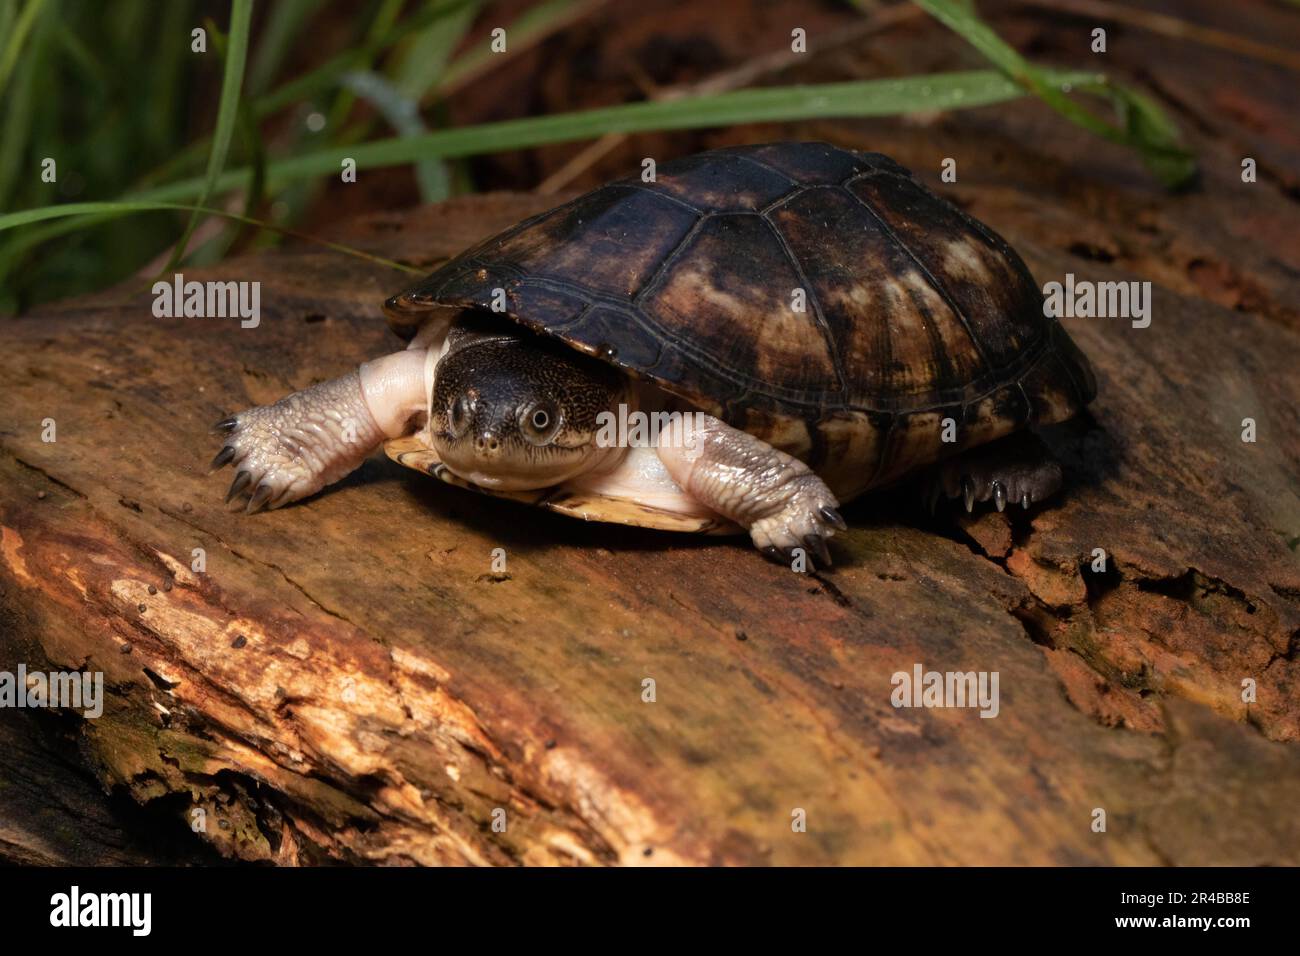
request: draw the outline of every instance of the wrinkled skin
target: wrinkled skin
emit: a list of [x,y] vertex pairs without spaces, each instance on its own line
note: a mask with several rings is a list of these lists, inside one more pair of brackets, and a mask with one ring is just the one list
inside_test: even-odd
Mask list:
[[514,326],[504,327],[472,319],[450,330],[447,350],[438,364],[429,412],[428,438],[440,458],[454,473],[479,486],[496,490],[523,490],[550,487],[609,463],[617,450],[597,446],[598,415],[628,400],[627,380],[613,368],[548,339],[524,333]]

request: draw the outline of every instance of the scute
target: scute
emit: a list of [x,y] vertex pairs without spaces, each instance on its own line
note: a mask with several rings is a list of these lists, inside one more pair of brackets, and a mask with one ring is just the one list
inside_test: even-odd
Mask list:
[[1026,351],[1040,345],[1049,324],[1041,312],[1042,295],[1018,256],[1001,240],[955,207],[940,201],[913,181],[893,177],[868,177],[854,180],[848,188],[880,220],[881,228],[913,261],[913,270],[924,273],[927,283],[941,292],[966,332],[966,339],[979,350],[989,380],[1012,368]]
[[581,276],[584,287],[601,295],[622,299],[635,296],[698,221],[694,212],[650,191],[624,186],[611,186],[591,194],[586,202],[561,208],[535,228],[514,234],[500,245],[497,254],[524,274],[559,279]]
[[748,162],[742,153],[709,152],[666,164],[658,170],[654,182],[641,184],[645,190],[677,199],[693,210],[714,213],[759,212],[796,188],[797,183],[777,170]]
[[[864,172],[870,171],[909,175],[906,169],[885,155],[877,153],[857,153],[822,143],[775,143],[763,145],[733,147],[716,150],[716,154],[737,156],[780,172],[794,183],[805,185],[836,185]],[[707,156],[715,153],[701,154]]]
[[794,262],[785,255],[770,223],[757,215],[708,217],[684,244],[676,264],[639,300],[640,310],[657,331],[656,337],[670,343],[676,353],[706,356],[712,371],[742,388],[765,387],[775,393],[797,396],[825,388],[825,384],[837,380],[833,360],[825,346],[825,337],[814,302],[801,311],[791,308],[792,292],[805,284]]
[[1096,394],[1091,368],[1059,323],[1043,314],[1041,293],[1023,262],[999,235],[916,183],[905,169],[881,154],[852,152],[822,143],[781,143],[721,149],[663,164],[652,183],[634,177],[608,185],[492,237],[448,263],[386,306],[393,328],[408,338],[430,308],[490,308],[504,296],[505,312],[519,322],[623,368],[805,459],[840,493],[857,491],[956,450],[940,442],[941,421],[950,416],[964,426],[961,447],[988,441],[1028,424],[1058,421],[1075,413]]

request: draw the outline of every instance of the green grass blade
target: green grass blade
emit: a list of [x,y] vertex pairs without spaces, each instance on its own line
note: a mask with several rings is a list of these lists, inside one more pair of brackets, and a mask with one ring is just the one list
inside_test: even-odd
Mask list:
[[550,35],[577,21],[604,4],[607,0],[545,0],[526,11],[506,27],[508,41],[506,54],[493,54],[486,42],[468,50],[451,62],[434,87],[425,94],[426,101],[432,96],[444,96],[484,73],[506,57],[514,57],[530,49]]
[[265,92],[274,79],[285,57],[299,38],[304,26],[316,13],[324,0],[279,0],[272,5],[260,33],[259,41],[250,62],[246,86],[249,95],[255,97]]
[[[266,172],[269,190],[317,175],[338,175],[343,157],[353,157],[361,170],[401,165],[432,157],[455,158],[583,139],[595,139],[607,133],[726,126],[744,122],[785,121],[813,118],[848,118],[984,106],[1023,97],[1026,91],[997,70],[985,70],[833,84],[755,89],[663,102],[646,102],[550,116],[528,118],[328,149],[270,163]],[[204,180],[195,178],[131,194],[127,201],[182,202],[203,195]],[[1,272],[28,248],[77,228],[75,221],[34,229],[7,244],[0,260]],[[1098,74],[1047,70],[1041,74],[1058,89],[1104,82]],[[213,194],[249,186],[250,169],[226,170],[218,179]]]
[[[482,6],[481,0],[474,0],[466,5],[450,12],[404,42],[392,59],[396,61],[389,69],[391,89],[402,105],[400,118],[393,115],[393,109],[376,102],[390,124],[402,136],[419,135],[427,130],[420,116],[419,104],[433,89],[444,74],[451,55],[465,36]],[[435,158],[428,158],[415,163],[414,170],[421,200],[426,203],[439,202],[449,197],[451,189],[451,173],[445,161]]]
[[28,0],[15,21],[12,32],[0,53],[0,97],[2,97],[26,38],[33,27],[45,3],[45,0]]
[[243,219],[233,222],[219,235],[212,238],[200,249],[191,255],[189,261],[197,265],[209,264],[220,261],[246,230],[245,226],[252,221],[252,214],[261,204],[264,197],[266,156],[260,128],[251,118],[246,110],[240,110],[238,126],[248,154],[251,158],[253,171],[249,188],[245,191],[243,199]]
[[406,41],[396,53],[397,62],[389,71],[392,83],[405,98],[418,102],[431,90],[444,74],[450,57],[467,32],[482,5],[481,0],[472,0],[463,6],[444,15]]
[[[345,74],[353,70],[365,69],[380,53],[443,16],[449,15],[480,0],[437,0],[366,42],[362,46],[339,53],[317,68],[286,82],[270,92],[253,98],[248,108],[256,120],[261,120],[293,104],[308,100],[337,86]],[[196,159],[209,149],[210,137],[201,137],[180,149],[170,161],[142,177],[142,183],[163,182],[179,169],[197,166]]]
[[315,69],[283,84],[254,102],[252,108],[255,116],[263,118],[279,110],[336,86],[343,75],[351,70],[366,68],[378,54],[412,33],[427,26],[440,17],[478,0],[437,0],[359,47],[342,52]]
[[[34,159],[28,148],[29,144],[37,142],[35,125],[39,100],[38,81],[45,70],[52,24],[47,16],[32,35],[22,62],[18,67],[16,81],[4,99],[5,107],[0,120],[0,208],[9,205],[25,163]],[[53,195],[56,187],[40,182],[34,194],[43,198]],[[35,181],[37,169],[29,171]],[[29,3],[25,10],[35,8],[36,4]],[[56,153],[56,162],[64,158]]]
[[[251,22],[252,0],[232,0],[227,50],[214,139],[202,188],[196,206],[205,208],[216,188],[236,125]],[[190,238],[202,213],[196,210],[192,215],[164,271],[171,271],[184,256]]]
[[[315,175],[338,174],[344,157],[354,158],[360,170],[401,165],[432,156],[454,158],[599,137],[608,133],[632,133],[656,130],[721,127],[745,123],[864,117],[985,106],[1022,97],[1026,91],[996,70],[933,74],[892,79],[754,89],[668,101],[651,101],[432,132],[415,137],[386,139],[345,147],[335,147],[272,162],[267,169],[271,186]],[[126,198],[171,201],[192,199],[201,193],[202,181],[191,179],[150,189]],[[1044,71],[1043,75],[1058,88],[1103,82],[1096,73]],[[217,192],[246,185],[248,169],[228,170],[218,181]]]
[[[184,111],[183,101],[188,91],[191,52],[188,41],[160,43],[156,52],[148,60],[147,67],[129,82],[117,84],[119,88],[132,89],[143,118],[141,125],[142,144],[146,147],[149,155],[164,155],[175,150],[178,118]],[[183,3],[168,3],[158,15],[159,22],[154,26],[159,37],[189,37],[192,11]],[[103,89],[113,88],[106,84]]]
[[110,85],[109,77],[99,59],[76,33],[66,30],[60,30],[56,39],[72,65],[83,75],[83,81],[106,88]]
[[17,16],[18,6],[18,0],[0,0],[0,36],[9,36],[12,28]]
[[[370,24],[363,41],[363,48],[368,49],[394,29],[406,0],[382,0],[378,13]],[[333,103],[326,113],[326,130],[330,132],[338,130],[344,123],[352,111],[355,101],[355,94],[344,85],[340,85],[334,92]],[[369,71],[374,64],[373,54],[359,65],[360,70]]]
[[[428,131],[420,116],[417,102],[406,95],[382,75],[371,71],[359,72],[345,74],[344,85],[358,97],[373,105],[395,131],[402,137],[419,136]],[[413,163],[422,202],[436,202],[446,198],[449,193],[449,176],[445,163],[436,157],[427,157]]]
[[1111,83],[1102,77],[1075,86],[1108,98],[1126,123],[1123,127],[1115,126],[1066,96],[1070,89],[1051,82],[1049,71],[1035,66],[1025,59],[978,16],[972,5],[953,0],[913,0],[921,7],[964,39],[1015,82],[1039,97],[1063,116],[1099,136],[1134,149],[1167,187],[1183,186],[1194,177],[1196,170],[1194,159],[1178,142],[1176,128],[1155,102],[1135,92]]
[[371,254],[344,244],[332,242],[280,227],[265,221],[217,209],[188,204],[146,201],[68,203],[0,215],[0,232],[35,223],[69,217],[91,216],[102,222],[126,214],[172,210],[201,215],[211,215],[278,232],[397,270],[414,274],[424,274],[421,269]]

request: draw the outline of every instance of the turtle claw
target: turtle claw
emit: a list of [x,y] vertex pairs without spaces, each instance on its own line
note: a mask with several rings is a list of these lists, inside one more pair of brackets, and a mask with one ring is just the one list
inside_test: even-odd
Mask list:
[[228,433],[232,432],[237,428],[239,423],[237,416],[229,416],[216,423],[212,427],[213,433]]
[[782,547],[771,545],[760,549],[762,554],[771,562],[789,569],[793,569],[796,558],[796,551],[805,550],[803,544],[792,547]]
[[833,563],[831,555],[825,539],[820,534],[810,534],[804,537],[804,542],[807,547],[816,557],[820,565],[824,567],[828,567]]
[[827,543],[837,532],[847,529],[847,524],[837,510],[838,502],[822,480],[809,471],[795,477],[785,489],[777,509],[752,524],[749,529],[755,546],[767,556],[793,568],[801,558],[805,566],[802,570],[814,570],[814,562],[821,566],[828,566],[833,562]]
[[986,448],[977,449],[941,463],[933,476],[929,492],[933,497],[936,487],[940,494],[950,499],[961,499],[967,514],[974,513],[976,502],[991,502],[998,512],[1005,513],[1008,503],[1018,503],[1027,511],[1032,504],[1047,498],[1061,486],[1062,468],[1043,448],[1034,449],[994,442]]
[[820,515],[840,531],[846,531],[848,526],[845,520],[835,508],[824,506],[819,509]]
[[236,449],[229,445],[225,445],[218,453],[211,462],[210,469],[210,473],[214,472],[227,464],[233,460],[236,454]]
[[803,567],[798,569],[798,573],[806,573],[832,566],[833,560],[825,539],[818,535],[809,535],[805,540],[791,547],[770,546],[761,550],[767,559],[794,571],[796,562],[802,559]]
[[236,475],[226,495],[225,500],[227,504],[242,493],[252,481],[252,476],[250,472],[246,470],[239,470]]
[[275,494],[276,489],[271,485],[264,483],[259,483],[251,496],[246,508],[246,513],[253,514],[265,508]]

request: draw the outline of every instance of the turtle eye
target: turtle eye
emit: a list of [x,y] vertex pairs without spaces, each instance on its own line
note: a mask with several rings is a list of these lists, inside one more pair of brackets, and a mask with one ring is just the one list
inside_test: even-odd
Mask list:
[[521,431],[530,442],[541,445],[551,442],[560,429],[560,415],[557,409],[548,404],[526,405],[520,412],[519,420]]
[[458,438],[466,432],[470,424],[471,414],[471,402],[467,396],[461,396],[451,403],[448,413],[448,423],[452,436]]

